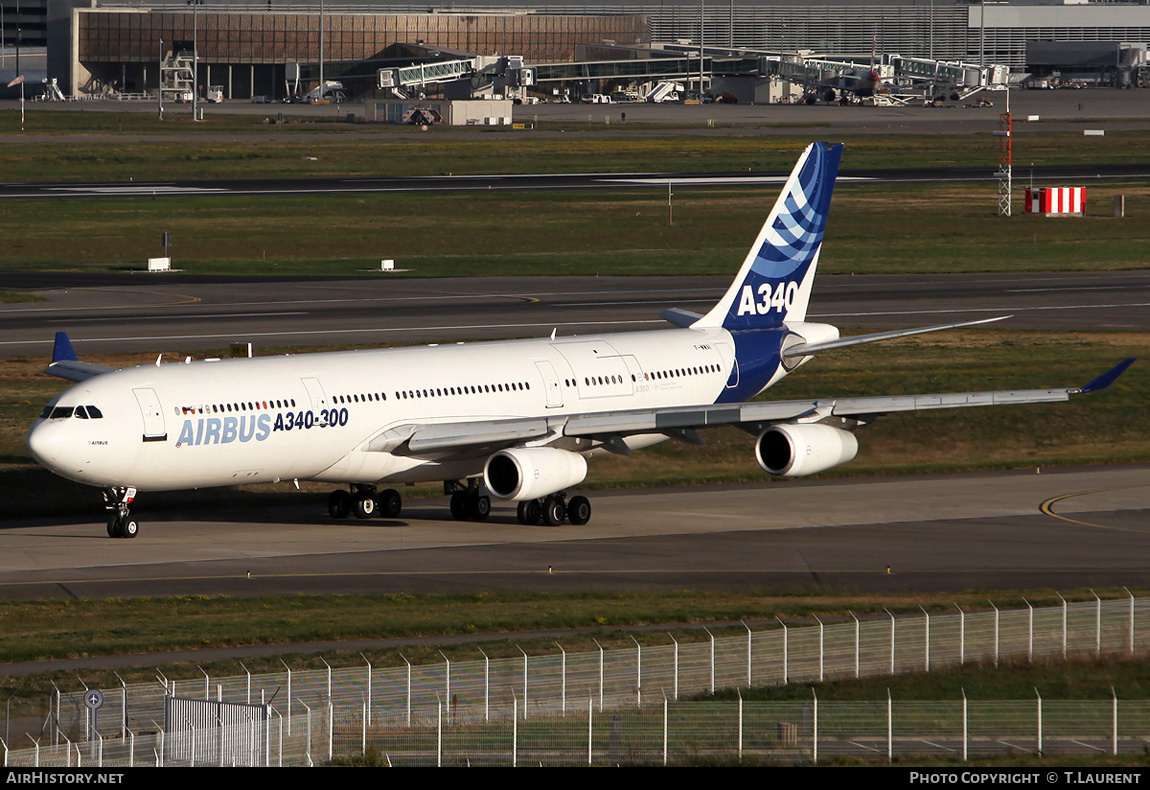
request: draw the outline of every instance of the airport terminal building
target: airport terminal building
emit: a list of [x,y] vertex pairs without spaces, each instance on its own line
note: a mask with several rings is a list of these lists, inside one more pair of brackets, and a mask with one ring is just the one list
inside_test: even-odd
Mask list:
[[[1032,0],[987,4],[958,0],[897,0],[887,3],[840,0],[799,3],[792,0],[659,0],[655,2],[558,3],[541,1],[446,2],[433,6],[383,0],[324,2],[317,0],[270,0],[265,4],[224,0],[48,0],[44,6],[49,76],[56,77],[67,95],[155,91],[164,54],[195,44],[198,62],[197,83],[222,85],[228,98],[245,99],[254,95],[282,96],[294,84],[316,84],[323,64],[324,77],[368,85],[377,68],[433,52],[494,56],[519,55],[528,63],[561,63],[591,57],[594,45],[641,48],[653,44],[774,52],[808,51],[824,55],[864,57],[873,51],[978,64],[999,63],[1021,70],[1026,64],[1028,42],[1150,42],[1150,5],[1132,2],[1077,2],[1073,0]],[[17,0],[0,0],[5,10]],[[11,42],[12,32],[3,30],[4,41]]]

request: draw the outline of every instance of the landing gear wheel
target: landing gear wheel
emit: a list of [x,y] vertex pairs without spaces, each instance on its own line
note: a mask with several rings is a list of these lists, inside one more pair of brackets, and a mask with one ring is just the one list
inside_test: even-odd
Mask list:
[[543,510],[539,500],[527,500],[519,503],[517,510],[518,522],[524,525],[536,525],[540,522]]
[[109,518],[107,524],[107,533],[110,538],[117,538],[121,536],[120,533],[121,527],[120,522],[120,518],[118,515],[114,515]]
[[139,533],[139,526],[137,521],[129,516],[122,520],[120,527],[120,536],[129,539],[137,537]]
[[573,525],[583,525],[589,522],[591,515],[591,506],[589,501],[586,497],[580,496],[575,496],[569,502],[567,508],[567,515],[569,522]]
[[351,512],[352,503],[350,494],[344,490],[335,490],[330,494],[328,502],[328,508],[329,514],[332,518],[341,519],[346,518]]
[[450,502],[450,511],[453,518],[458,521],[466,520],[467,516],[467,503],[468,497],[466,491],[456,491],[451,495]]
[[546,498],[543,504],[543,517],[549,526],[558,526],[563,522],[567,514],[564,502],[560,497],[551,496]]
[[402,498],[398,491],[394,489],[387,489],[377,495],[378,512],[380,516],[386,518],[395,518],[399,516],[402,508]]
[[491,508],[490,498],[486,496],[469,496],[467,503],[467,514],[470,519],[476,521],[485,521],[490,514]]
[[354,513],[357,519],[367,519],[375,515],[376,508],[376,504],[374,499],[369,492],[360,492],[355,496],[354,503]]

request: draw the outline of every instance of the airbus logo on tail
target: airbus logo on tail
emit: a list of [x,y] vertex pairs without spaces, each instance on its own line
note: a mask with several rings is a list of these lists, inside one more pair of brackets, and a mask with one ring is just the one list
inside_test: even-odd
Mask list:
[[792,307],[797,297],[799,287],[797,281],[779,282],[772,293],[770,282],[765,282],[759,285],[758,290],[761,299],[756,303],[754,288],[748,284],[743,286],[736,315],[740,316],[749,315],[764,315],[773,310],[785,315]]

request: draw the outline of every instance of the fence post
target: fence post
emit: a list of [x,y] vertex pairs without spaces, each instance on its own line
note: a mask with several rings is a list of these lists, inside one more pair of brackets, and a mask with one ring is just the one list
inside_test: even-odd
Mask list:
[[930,615],[920,604],[920,610],[923,611],[925,618],[924,645],[924,671],[930,672]]
[[523,655],[523,690],[524,702],[523,707],[525,721],[527,717],[528,697],[528,657],[525,651],[517,645],[516,646]]
[[1035,689],[1037,700],[1037,753],[1041,756],[1043,752],[1043,747],[1042,738],[1043,734],[1042,727],[1042,698],[1036,687]]
[[451,662],[440,649],[439,653],[445,660],[445,700],[447,716],[450,718],[452,713],[451,704],[451,675],[450,677]]
[[1000,643],[1000,613],[998,609],[992,602],[988,600],[995,612],[994,619],[994,665],[997,669],[999,665]]
[[[287,697],[286,708],[288,715],[288,734],[291,735],[292,692],[292,672],[289,666],[281,658],[280,660],[287,671]],[[250,675],[249,677],[249,685],[250,683]]]
[[1118,750],[1118,701],[1114,687],[1112,685],[1112,754],[1117,756]]
[[561,678],[561,713],[565,718],[566,712],[566,693],[567,683],[566,668],[567,664],[566,659],[566,652],[559,643],[555,641],[556,646],[560,649],[562,655]]
[[1067,656],[1067,601],[1060,595],[1062,594],[1056,592],[1062,603],[1062,648],[1061,652],[1063,660],[1065,660]]
[[738,698],[738,759],[741,764],[743,757],[744,729],[744,702],[740,692]]
[[407,668],[406,685],[406,726],[411,727],[412,711],[412,665],[400,652],[400,657],[404,660]]
[[517,767],[518,727],[518,700],[513,691],[513,742],[512,767]]
[[818,702],[816,689],[812,688],[813,705],[812,728],[812,760],[816,765],[818,761]]
[[[372,682],[373,668],[371,663],[361,652],[360,654],[367,666],[367,682],[366,715],[365,720],[368,727],[370,724],[373,694]],[[290,722],[291,712],[289,708],[288,713],[289,727],[290,729]]]
[[965,613],[955,601],[955,605],[960,614],[960,666],[965,664]]
[[740,620],[741,623],[747,631],[747,660],[746,664],[747,668],[747,686],[749,690],[752,686],[752,632],[749,626],[744,621]]
[[893,762],[893,708],[890,690],[888,687],[887,712],[887,751],[888,763]]
[[894,675],[895,673],[895,617],[885,607],[884,609],[890,618],[891,623],[890,632],[890,647],[889,674]]
[[1096,657],[1101,657],[1101,601],[1094,590],[1090,590],[1096,599]]
[[854,620],[855,626],[855,648],[854,655],[855,675],[856,679],[860,677],[860,666],[861,662],[860,657],[861,650],[860,629],[860,621],[852,612],[848,612]]
[[1128,629],[1129,633],[1128,640],[1128,652],[1133,655],[1135,647],[1135,601],[1134,597],[1129,590],[1125,588],[1129,597],[1129,620]]
[[587,754],[587,760],[588,766],[592,765],[593,733],[593,696],[589,694],[588,701],[588,731]]
[[663,748],[663,766],[666,767],[668,755],[668,703],[667,698],[664,694],[663,707],[663,720],[662,724]]
[[825,645],[825,628],[823,623],[816,615],[814,618],[819,626],[819,665],[818,678],[819,682],[824,682],[824,677],[825,655],[824,649]]
[[963,734],[963,754],[962,758],[965,763],[968,759],[968,746],[969,742],[968,725],[968,701],[963,687],[962,692],[962,716],[963,722],[962,726]]
[[642,702],[641,674],[642,658],[642,650],[640,645],[633,635],[630,637],[637,647],[637,658],[636,681],[635,685],[636,691],[637,707],[641,708]]
[[333,759],[334,747],[334,709],[332,701],[329,696],[327,705],[328,733],[328,754],[327,758],[329,762]]
[[715,637],[708,629],[704,628],[704,629],[710,638],[710,671],[709,692],[713,695],[716,689],[715,684]]
[[679,644],[675,638],[668,632],[669,639],[670,637],[674,643],[673,664],[673,699],[678,700],[679,696]]
[[599,673],[598,677],[599,695],[599,709],[601,713],[604,709],[604,648],[594,639],[593,639],[599,650]]
[[442,700],[437,700],[437,751],[437,767],[442,767],[442,734],[443,712],[443,704]]
[[489,722],[490,681],[490,660],[486,653],[480,648],[478,648],[485,660],[484,685],[484,719],[485,723]]
[[1033,626],[1034,612],[1033,607],[1027,599],[1023,598],[1028,607],[1028,663],[1033,663],[1033,651],[1034,631]]
[[784,636],[783,643],[783,685],[789,684],[789,674],[788,670],[789,658],[789,631],[787,625],[780,618],[776,618],[782,627]]

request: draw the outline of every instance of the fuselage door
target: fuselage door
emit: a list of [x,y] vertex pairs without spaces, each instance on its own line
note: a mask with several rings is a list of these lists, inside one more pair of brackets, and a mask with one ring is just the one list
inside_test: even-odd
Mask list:
[[738,361],[733,349],[729,344],[720,342],[715,345],[720,354],[723,366],[729,370],[729,377],[725,387],[729,389],[739,386],[740,376]]
[[559,381],[553,365],[550,361],[543,360],[534,362],[542,379],[546,397],[546,408],[558,408],[563,406],[563,396]]
[[143,422],[143,442],[166,441],[167,437],[164,418],[158,398],[154,390],[150,388],[132,389],[141,411]]
[[326,395],[320,382],[315,378],[301,378],[309,397],[311,404],[312,410],[318,410],[322,408],[326,408],[327,402]]

